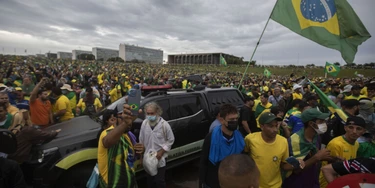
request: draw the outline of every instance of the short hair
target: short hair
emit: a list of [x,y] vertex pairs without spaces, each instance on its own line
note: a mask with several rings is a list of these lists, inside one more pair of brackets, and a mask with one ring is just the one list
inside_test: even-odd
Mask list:
[[279,112],[284,112],[284,110],[279,106],[275,106],[271,107],[271,108],[270,112],[276,116]]
[[221,106],[220,109],[220,117],[224,118],[229,114],[236,114],[238,113],[237,109],[234,105],[230,104],[225,104]]
[[160,116],[161,116],[163,111],[162,112],[162,108],[155,102],[150,102],[146,104],[144,108],[145,112],[147,110],[145,109],[152,108],[157,112],[155,113]]
[[306,102],[305,101],[301,101],[299,104],[298,110],[299,109],[301,111],[306,107],[310,105]]
[[284,94],[292,94],[292,91],[290,89],[286,89],[288,90],[285,90]]
[[266,93],[264,93],[260,96],[263,96],[265,98],[269,98],[269,95]]
[[62,89],[61,91],[60,87],[55,87],[53,88],[52,88],[51,92],[56,95],[58,96],[62,95]]
[[[255,181],[258,180],[259,176],[259,171],[254,161],[249,155],[243,154],[234,154],[225,158],[220,164],[218,172],[219,180],[219,181],[221,185],[224,181],[225,176],[236,177],[243,176],[249,174],[253,175]],[[255,182],[251,182],[252,184],[256,184]]]
[[295,107],[298,103],[298,105],[303,101],[300,99],[294,99],[291,103],[292,107]]
[[115,111],[116,110],[109,110],[109,109],[105,111],[103,115],[102,122],[102,127],[103,129],[106,125],[107,127],[107,122],[111,117],[113,114],[116,118],[117,115]]

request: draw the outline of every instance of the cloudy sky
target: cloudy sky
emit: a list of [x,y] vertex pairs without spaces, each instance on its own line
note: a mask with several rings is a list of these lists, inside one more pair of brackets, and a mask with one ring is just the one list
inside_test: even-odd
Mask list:
[[[0,49],[0,53],[15,54],[24,54],[27,48],[27,54],[31,54],[62,51],[72,51],[73,49],[90,50],[94,47],[104,47],[118,50],[120,43],[125,43],[154,48],[164,50],[164,60],[168,54],[215,52],[229,53],[249,60],[264,26],[276,0],[186,0],[93,0],[89,1],[77,0],[0,0]],[[275,22],[271,20],[256,53],[254,58],[258,64],[310,64],[323,65],[327,61],[344,63],[339,52],[319,45],[294,33]],[[366,63],[375,61],[375,10],[375,0],[348,0],[370,33],[373,37],[368,40],[359,47],[355,60],[356,63]]]

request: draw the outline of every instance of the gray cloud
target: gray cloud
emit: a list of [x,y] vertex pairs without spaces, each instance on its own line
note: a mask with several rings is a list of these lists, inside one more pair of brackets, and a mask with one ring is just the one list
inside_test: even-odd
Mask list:
[[[67,51],[79,48],[87,50],[97,46],[117,49],[120,43],[127,43],[154,48],[162,48],[166,54],[171,53],[222,52],[231,54],[249,59],[272,9],[275,1],[241,0],[231,1],[219,0],[194,0],[188,1],[168,0],[140,0],[134,1],[126,0],[120,1],[114,0],[102,1],[98,0],[84,1],[67,0],[61,1],[54,0],[44,1],[32,0],[26,1],[15,0],[11,1],[0,1],[0,43],[6,53],[14,53],[12,49],[17,48],[17,52],[22,54],[23,49],[28,49],[28,53]],[[302,64],[313,63],[322,65],[327,61],[336,61],[343,62],[339,52],[323,47],[296,34],[271,20],[266,30],[255,57],[258,62],[265,64],[293,64],[298,62]],[[372,9],[375,5],[375,0],[364,0],[360,1],[348,0],[353,7],[370,33],[375,33],[375,25],[373,19],[375,15]],[[375,38],[371,38],[360,46],[355,60],[358,64],[374,61]]]

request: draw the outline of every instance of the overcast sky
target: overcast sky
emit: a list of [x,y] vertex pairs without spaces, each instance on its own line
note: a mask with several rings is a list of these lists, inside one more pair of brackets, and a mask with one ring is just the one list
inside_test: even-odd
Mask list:
[[[276,0],[179,0],[94,0],[90,1],[72,0],[0,0],[0,48],[0,53],[15,54],[25,54],[25,48],[29,54],[63,51],[70,52],[74,49],[87,50],[91,51],[92,47],[104,47],[118,50],[120,42],[164,50],[164,60],[168,54],[216,52],[229,53],[249,60],[264,26]],[[256,53],[254,58],[258,64],[308,64],[323,65],[327,61],[344,63],[339,52],[319,45],[294,33],[281,25],[271,20]],[[370,33],[373,37],[362,44],[359,48],[354,63],[362,63],[375,62],[375,20],[375,0],[348,0]]]

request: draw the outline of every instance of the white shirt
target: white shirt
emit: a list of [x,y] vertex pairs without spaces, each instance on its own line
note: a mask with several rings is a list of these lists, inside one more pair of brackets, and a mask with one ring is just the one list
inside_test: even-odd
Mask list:
[[152,151],[158,152],[160,149],[164,149],[166,151],[162,157],[159,162],[158,167],[164,167],[166,164],[165,159],[168,155],[167,152],[170,151],[175,139],[174,136],[173,132],[168,122],[163,119],[164,118],[159,117],[159,122],[155,125],[154,129],[152,129],[150,123],[149,125],[149,120],[144,120],[140,129],[139,142],[143,144],[145,148],[145,153]]

